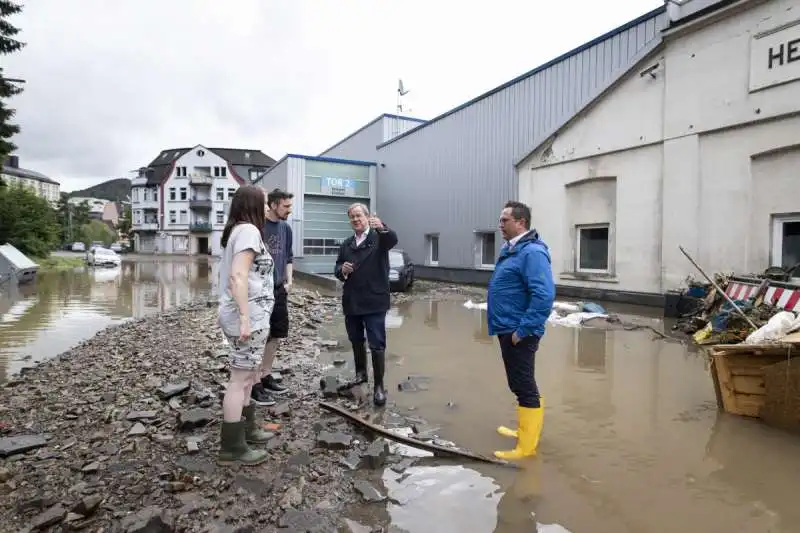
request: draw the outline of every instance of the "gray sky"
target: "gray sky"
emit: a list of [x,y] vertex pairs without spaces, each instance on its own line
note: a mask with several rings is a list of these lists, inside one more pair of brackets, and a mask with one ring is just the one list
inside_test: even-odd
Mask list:
[[26,91],[11,101],[24,132],[14,138],[23,167],[42,172],[60,181],[67,192],[117,177],[130,177],[128,171],[148,163],[163,148],[196,145],[259,149],[276,159],[288,152],[314,155],[383,112],[395,112],[398,77],[411,92],[404,98],[405,114],[429,119],[663,4],[662,0],[562,1],[501,0],[475,3],[471,10],[463,0],[234,0],[27,0],[23,13],[12,19],[27,45],[21,52],[2,58],[7,77],[27,79]]

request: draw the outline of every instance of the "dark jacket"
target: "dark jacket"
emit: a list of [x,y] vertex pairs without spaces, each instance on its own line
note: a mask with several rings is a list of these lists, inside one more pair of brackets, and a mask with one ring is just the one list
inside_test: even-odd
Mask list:
[[546,322],[551,312],[555,295],[555,290],[549,251],[547,245],[539,239],[537,232],[533,230],[523,237],[512,248],[505,244],[501,250],[489,285],[487,302],[488,328],[489,336],[516,333],[521,338],[533,335],[540,338],[544,334]]
[[[344,282],[342,298],[343,311],[345,315],[363,315],[384,312],[390,310],[389,261],[388,253],[398,242],[398,237],[394,231],[385,226],[382,232],[371,228],[364,242],[356,247],[354,235],[348,238],[341,244],[334,271],[335,277]],[[340,269],[346,261],[353,264],[354,271],[345,279]]]

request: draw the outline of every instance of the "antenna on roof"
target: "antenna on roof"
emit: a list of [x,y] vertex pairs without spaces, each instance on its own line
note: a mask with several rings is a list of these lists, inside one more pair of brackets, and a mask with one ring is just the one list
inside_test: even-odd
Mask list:
[[401,97],[409,93],[410,91],[405,89],[402,79],[398,79],[397,98],[397,111],[399,115],[403,112],[403,108],[402,104]]

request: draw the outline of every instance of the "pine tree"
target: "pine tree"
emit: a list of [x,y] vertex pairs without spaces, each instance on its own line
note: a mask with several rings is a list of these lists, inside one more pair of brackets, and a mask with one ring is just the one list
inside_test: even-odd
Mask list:
[[[7,100],[23,90],[17,83],[5,78],[2,67],[0,69],[0,165],[17,147],[9,140],[20,131],[19,125],[9,123],[16,111],[8,107]],[[25,44],[13,37],[19,33],[19,29],[10,24],[7,19],[12,15],[17,14],[22,10],[22,6],[11,0],[0,0],[0,56],[10,54],[20,50]]]

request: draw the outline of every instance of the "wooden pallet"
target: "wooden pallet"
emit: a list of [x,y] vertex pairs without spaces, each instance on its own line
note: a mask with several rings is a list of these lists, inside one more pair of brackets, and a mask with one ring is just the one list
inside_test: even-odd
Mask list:
[[767,394],[765,379],[766,369],[773,365],[784,362],[800,354],[800,346],[788,343],[775,344],[752,345],[740,344],[711,346],[708,351],[711,361],[711,374],[719,407],[731,414],[760,418]]

